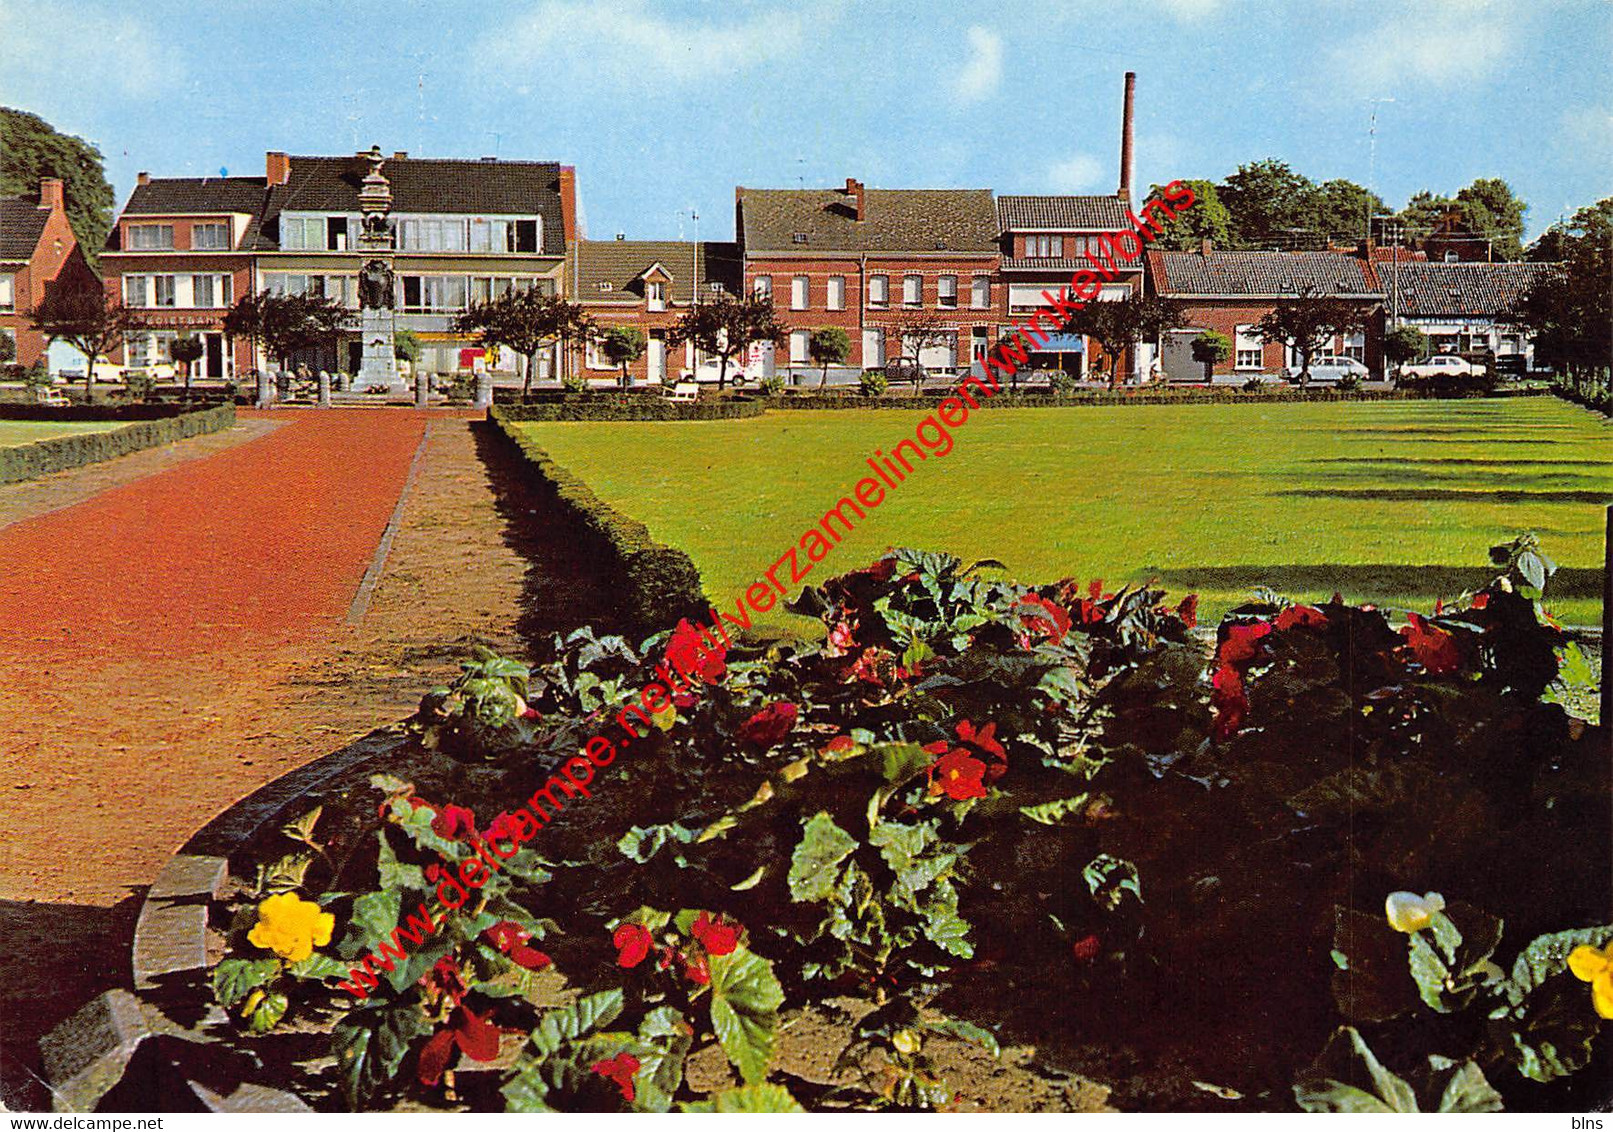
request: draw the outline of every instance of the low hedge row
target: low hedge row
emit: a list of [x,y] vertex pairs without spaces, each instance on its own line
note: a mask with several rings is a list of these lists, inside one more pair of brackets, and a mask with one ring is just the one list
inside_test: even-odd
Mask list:
[[178,403],[142,403],[50,406],[30,401],[12,403],[0,402],[0,420],[85,421],[148,421],[169,419],[191,411],[193,407]]
[[537,421],[658,421],[742,419],[759,416],[766,410],[768,402],[756,400],[699,401],[691,403],[674,403],[653,395],[622,395],[611,397],[580,397],[564,400],[497,406],[495,411],[512,420]]
[[[1295,390],[1244,392],[1235,388],[1224,390],[1198,390],[1082,393],[1062,395],[1003,392],[983,401],[976,395],[982,408],[1025,408],[1130,405],[1177,405],[1181,404],[1360,401],[1412,399],[1426,395],[1411,391],[1364,391],[1344,392],[1332,390],[1299,391]],[[953,391],[947,390],[919,396],[878,397],[811,395],[775,398],[766,403],[772,408],[795,409],[902,409],[929,410]]]
[[534,418],[517,415],[511,408],[496,407],[490,411],[490,421],[518,451],[533,473],[534,485],[575,520],[621,588],[623,610],[633,629],[645,634],[675,624],[679,618],[707,615],[710,609],[697,567],[685,552],[656,541],[643,523],[622,514],[597,496],[582,479],[553,460],[549,454],[511,425],[521,420],[562,418]]
[[[230,427],[235,421],[234,406],[225,405],[203,411],[167,415],[140,420],[106,431],[57,437],[17,446],[0,447],[0,484],[19,482],[59,471],[102,461],[151,447]],[[49,419],[66,420],[120,419],[103,417],[67,416],[59,410]]]

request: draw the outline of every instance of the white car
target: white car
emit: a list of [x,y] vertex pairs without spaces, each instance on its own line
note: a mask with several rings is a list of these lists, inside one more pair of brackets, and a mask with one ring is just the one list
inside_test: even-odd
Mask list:
[[[1341,355],[1320,355],[1313,358],[1309,370],[1310,383],[1323,384],[1337,383],[1349,375],[1363,381],[1370,379],[1370,370],[1360,361]],[[1282,377],[1297,383],[1301,378],[1301,369],[1296,365],[1284,369]]]
[[[719,359],[712,358],[700,362],[693,371],[684,368],[680,373],[679,381],[693,381],[703,384],[717,384],[722,366]],[[738,358],[730,359],[726,369],[726,381],[731,384],[743,384],[759,381],[763,375],[759,367],[747,368]]]
[[1485,375],[1485,367],[1452,355],[1442,355],[1432,357],[1422,362],[1401,366],[1400,377],[1469,377],[1480,378]]

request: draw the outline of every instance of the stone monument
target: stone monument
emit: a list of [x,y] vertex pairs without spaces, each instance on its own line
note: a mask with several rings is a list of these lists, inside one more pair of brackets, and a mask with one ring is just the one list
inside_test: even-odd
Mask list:
[[357,248],[365,258],[359,274],[360,322],[362,358],[353,386],[357,390],[381,387],[400,392],[405,388],[398,371],[394,350],[395,294],[393,265],[394,239],[387,222],[392,202],[391,185],[381,171],[385,160],[377,145],[359,156],[371,165],[361,184],[359,199],[362,219]]

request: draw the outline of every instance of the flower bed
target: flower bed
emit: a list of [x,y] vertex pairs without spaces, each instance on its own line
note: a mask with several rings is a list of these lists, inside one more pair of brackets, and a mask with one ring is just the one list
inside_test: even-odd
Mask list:
[[499,404],[493,411],[497,419],[511,421],[654,421],[743,419],[758,416],[765,412],[769,402],[745,399],[702,400],[691,403],[674,403],[654,394],[587,395],[516,404]]
[[32,407],[18,405],[4,415],[10,419],[45,420],[132,420],[129,424],[104,431],[57,437],[12,447],[0,447],[0,484],[18,482],[233,426],[236,412],[231,404],[198,411],[143,412],[125,416],[129,411],[50,409],[47,414],[15,412]]

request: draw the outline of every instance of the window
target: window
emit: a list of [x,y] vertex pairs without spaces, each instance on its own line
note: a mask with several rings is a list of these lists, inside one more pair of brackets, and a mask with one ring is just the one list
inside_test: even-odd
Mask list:
[[889,276],[882,274],[876,274],[869,277],[868,292],[868,304],[872,307],[887,307],[889,303]]
[[845,306],[845,276],[832,276],[828,278],[827,289],[827,310],[843,310]]
[[1026,237],[1026,258],[1062,258],[1064,253],[1063,238],[1059,236],[1040,235]]
[[753,294],[758,297],[772,298],[772,277],[767,275],[757,275],[753,283]]
[[[1521,338],[1519,334],[1500,334],[1498,341],[1497,354],[1502,355],[1513,355],[1522,353]],[[0,300],[3,300],[3,291],[0,291]],[[1,288],[4,283],[0,283]]]
[[789,360],[792,365],[805,364],[810,360],[809,345],[810,333],[805,330],[792,330],[789,336]]
[[215,295],[215,276],[207,275],[197,275],[192,277],[193,291],[193,306],[199,308],[212,308],[216,306]]
[[491,220],[478,218],[471,220],[469,250],[476,252],[505,253],[514,250],[514,228],[509,220]]
[[467,250],[467,222],[460,219],[416,219],[404,219],[399,225],[400,245],[403,250],[431,252],[459,252]]
[[990,277],[986,275],[975,275],[971,282],[971,308],[979,310],[990,309]]
[[1354,333],[1342,336],[1342,344],[1341,353],[1345,356],[1365,364],[1366,347],[1365,332],[1358,331]]
[[792,234],[792,243],[803,245],[808,242],[807,234],[803,232],[796,232]]
[[608,281],[599,281],[596,285],[598,291],[605,293],[612,291],[613,287],[612,283]]
[[327,218],[325,249],[335,251],[346,251],[348,246],[349,219],[345,216],[332,216]]
[[173,224],[140,224],[129,226],[130,248],[134,250],[169,250],[173,248]]
[[8,273],[0,274],[0,311],[13,311],[15,302],[14,276]]
[[192,226],[192,238],[191,245],[194,250],[227,250],[229,246],[228,227],[225,223],[197,223]]
[[1041,295],[1044,290],[1056,292],[1060,289],[1057,285],[1035,284],[1009,284],[1009,309],[1014,312],[1029,312],[1046,304]]
[[538,252],[541,242],[541,223],[538,219],[515,220],[515,245],[514,250],[518,253],[534,254]]
[[661,311],[665,309],[665,283],[661,281],[648,281],[646,285],[646,291],[647,309],[651,311]]
[[324,277],[324,294],[349,308],[357,308],[357,276],[344,276],[333,275]]
[[864,368],[875,368],[882,367],[885,363],[885,339],[884,330],[880,328],[871,328],[863,330],[862,351],[862,364]]
[[1239,370],[1260,370],[1263,366],[1263,342],[1253,325],[1240,325],[1235,328],[1236,339],[1235,346],[1235,367]]
[[323,250],[326,246],[326,234],[324,217],[286,217],[282,216],[280,224],[281,229],[280,246],[285,249],[300,250]]
[[917,274],[906,274],[903,279],[903,303],[905,307],[918,307],[922,305],[923,288],[922,283],[922,276]]
[[808,308],[809,290],[809,278],[805,275],[797,275],[792,278],[791,293],[791,310],[803,310]]
[[152,276],[153,288],[153,305],[160,307],[171,307],[176,305],[175,282],[175,277],[171,275]]
[[989,342],[990,328],[986,326],[978,325],[971,328],[971,362],[983,365],[990,348]]
[[1489,350],[1490,346],[1489,333],[1471,333],[1461,335],[1461,353],[1479,353]]
[[725,289],[723,283],[714,281],[708,283],[708,291],[714,294],[721,294]]
[[938,307],[945,309],[955,309],[958,304],[957,285],[958,281],[956,275],[947,274],[939,276],[938,283]]

